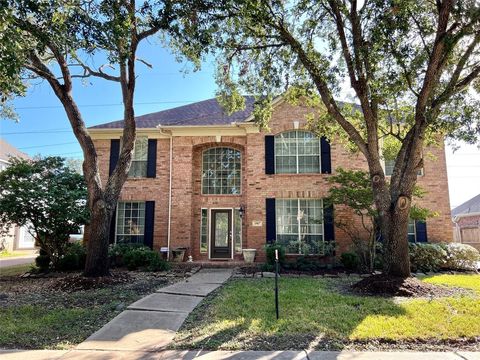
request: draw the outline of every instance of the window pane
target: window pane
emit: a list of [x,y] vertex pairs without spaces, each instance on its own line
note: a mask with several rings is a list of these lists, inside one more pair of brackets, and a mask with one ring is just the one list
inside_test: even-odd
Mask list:
[[310,132],[304,131],[290,131],[275,135],[275,173],[320,173],[320,139]]
[[212,148],[207,150],[203,154],[202,188],[202,194],[240,194],[241,190],[241,156],[240,151],[229,148]]
[[235,248],[235,252],[237,253],[241,253],[242,251],[242,219],[240,216],[240,210],[238,209],[234,209],[234,230]]
[[385,175],[387,176],[391,176],[393,174],[393,170],[395,165],[395,161],[394,159],[392,160],[385,159]]
[[323,202],[319,199],[276,199],[276,220],[277,242],[285,247],[288,254],[323,254]]
[[200,252],[202,253],[206,253],[208,249],[207,247],[208,237],[208,210],[206,209],[202,209],[201,212],[201,225],[200,246]]
[[120,243],[143,243],[145,222],[145,202],[119,202],[117,206],[117,216],[116,237],[116,241]]

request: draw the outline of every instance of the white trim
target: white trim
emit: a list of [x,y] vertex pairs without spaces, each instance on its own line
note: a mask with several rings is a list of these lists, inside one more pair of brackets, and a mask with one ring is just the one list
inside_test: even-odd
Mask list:
[[167,256],[167,260],[169,260],[170,256],[171,231],[171,227],[172,207],[172,173],[173,167],[172,163],[173,159],[173,137],[170,133],[169,152],[169,189],[168,206],[168,210],[167,241],[167,250],[168,248]]
[[206,242],[207,240],[206,246],[207,244],[207,250],[206,252],[208,255],[209,251],[209,233],[208,229],[209,225],[209,208],[207,208],[201,207],[200,210],[201,210],[200,215],[200,232],[199,241],[200,239],[199,246],[200,254],[205,254],[205,253],[201,251],[202,247],[201,245],[202,243],[202,230],[203,222],[202,224],[203,218],[203,210],[206,210],[207,212],[206,220],[207,224],[207,231],[206,238],[207,236]]
[[465,217],[478,216],[480,216],[480,212],[471,212],[473,213],[459,214],[454,216],[453,219],[452,219],[454,223],[457,223],[458,220]]
[[[275,201],[275,233],[278,237],[277,224],[277,208],[278,200],[297,200],[297,209],[300,210],[300,201],[303,200],[309,201],[310,200],[321,200],[321,207],[320,207],[322,215],[322,242],[325,243],[325,234],[324,227],[325,223],[324,206],[323,198],[276,198]],[[300,221],[297,215],[297,223],[299,231],[298,232],[298,241],[301,242],[301,240]],[[302,255],[297,253],[287,253],[287,255]],[[318,234],[304,233],[304,235],[320,235]],[[310,254],[313,255],[325,255],[323,254]],[[277,241],[277,238],[274,240]]]
[[[139,203],[137,204],[143,203],[144,205],[144,215],[143,217],[144,221],[143,228],[143,232],[141,236],[144,238],[143,243],[144,245],[145,237],[146,216],[146,200],[119,200],[121,201],[117,201],[117,205],[115,213],[116,220],[115,223],[115,227],[114,244],[118,243],[117,242],[117,238],[118,220],[118,213],[119,215],[118,208],[118,204],[121,203]],[[122,234],[126,237],[127,234]],[[131,236],[131,234],[128,234],[129,235]],[[124,218],[125,220],[125,215]],[[125,226],[124,224],[123,227]]]
[[[321,141],[321,137],[319,137],[314,133],[306,129],[293,129],[287,130],[273,134],[274,138],[274,174],[287,174],[291,175],[306,174],[322,174],[322,156]],[[298,141],[298,134],[296,134],[295,140],[295,148],[296,168],[296,172],[294,173],[277,172],[276,163],[277,154],[276,153],[276,144],[277,136],[281,134],[292,132],[298,133],[301,132],[308,133],[312,134],[318,141],[318,156],[319,172],[305,172],[299,173],[299,164]],[[283,157],[285,155],[279,155],[279,157]],[[292,156],[291,154],[286,156]],[[307,155],[310,156],[315,156],[313,155]]]

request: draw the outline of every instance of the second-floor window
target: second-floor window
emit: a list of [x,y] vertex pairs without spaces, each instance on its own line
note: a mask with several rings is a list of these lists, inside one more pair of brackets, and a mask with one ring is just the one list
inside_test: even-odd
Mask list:
[[202,169],[202,194],[236,195],[241,193],[241,154],[239,150],[223,147],[214,147],[204,151],[202,158],[203,162]]
[[[395,164],[395,159],[391,160],[390,159],[386,159],[384,160],[385,168],[385,175],[388,176],[392,176]],[[418,176],[422,176],[423,174],[423,168],[422,168],[418,170],[417,175]]]
[[137,137],[136,139],[132,156],[132,163],[129,172],[128,176],[132,178],[136,178],[147,177],[148,150],[148,141],[147,137]]
[[312,133],[307,131],[288,131],[275,135],[275,173],[290,173],[294,174],[305,173],[321,173],[321,161],[320,150],[321,144],[320,139]]

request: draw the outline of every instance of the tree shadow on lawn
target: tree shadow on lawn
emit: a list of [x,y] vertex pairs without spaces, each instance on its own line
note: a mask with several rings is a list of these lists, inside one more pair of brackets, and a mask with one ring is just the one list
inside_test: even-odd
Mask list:
[[282,278],[279,286],[280,320],[275,319],[273,279],[241,280],[231,281],[220,290],[209,296],[187,319],[177,335],[173,347],[179,349],[230,350],[293,350],[306,349],[339,350],[358,336],[356,332],[360,324],[368,317],[387,318],[395,318],[406,314],[405,309],[395,303],[392,298],[360,296],[345,293],[341,290],[359,279],[345,280],[334,279],[342,285],[338,288],[333,280],[308,278]]

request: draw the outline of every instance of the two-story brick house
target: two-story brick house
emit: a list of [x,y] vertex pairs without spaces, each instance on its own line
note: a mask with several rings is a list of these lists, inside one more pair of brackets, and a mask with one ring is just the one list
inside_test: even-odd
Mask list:
[[[245,110],[227,116],[214,98],[209,100],[137,117],[137,138],[130,176],[124,186],[111,229],[111,242],[127,241],[141,242],[156,249],[187,248],[194,261],[204,261],[216,259],[242,260],[242,249],[251,248],[257,249],[257,261],[264,260],[264,245],[274,240],[286,246],[288,254],[322,254],[322,242],[335,240],[338,254],[349,249],[350,241],[348,236],[334,225],[333,218],[351,221],[359,221],[345,208],[332,209],[324,206],[322,199],[327,195],[329,187],[328,178],[335,168],[366,169],[366,162],[362,154],[352,154],[340,144],[329,142],[305,130],[307,108],[290,104],[280,99],[276,99],[269,132],[261,132],[254,123],[252,115],[253,99],[247,96]],[[411,223],[409,237],[411,241],[447,242],[452,240],[452,235],[445,156],[443,147],[427,149],[435,158],[425,156],[425,167],[417,183],[429,192],[420,204],[439,212],[440,216],[423,223]],[[102,180],[106,180],[116,163],[120,149],[123,121],[116,121],[89,128],[99,154]]]

